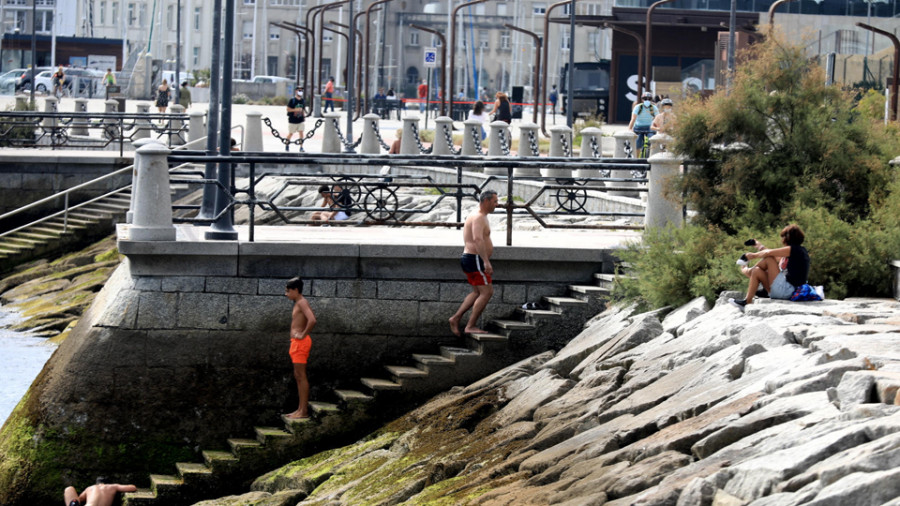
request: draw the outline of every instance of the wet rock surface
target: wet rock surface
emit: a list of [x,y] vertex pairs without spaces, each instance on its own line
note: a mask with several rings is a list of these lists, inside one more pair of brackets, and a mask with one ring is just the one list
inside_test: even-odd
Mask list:
[[900,458],[900,349],[900,302],[870,299],[797,303],[762,299],[742,313],[727,303],[725,294],[712,308],[698,300],[669,312],[637,314],[634,308],[613,307],[597,317],[566,348],[523,361],[470,386],[447,392],[356,444],[304,459],[260,477],[247,495],[203,502],[204,506],[240,504],[298,504],[445,504],[700,505],[900,504],[897,464]]

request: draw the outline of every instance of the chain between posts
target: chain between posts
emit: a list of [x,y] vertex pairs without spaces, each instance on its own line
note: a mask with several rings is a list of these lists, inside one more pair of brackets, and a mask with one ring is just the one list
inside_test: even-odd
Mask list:
[[597,143],[597,137],[591,134],[590,139],[590,146],[592,153],[592,158],[602,158],[602,154]]
[[534,131],[530,130],[528,133],[528,138],[530,146],[532,156],[540,156],[539,146]]
[[498,133],[500,142],[501,149],[504,155],[509,157],[510,153],[510,140],[512,139],[507,138],[506,133],[503,129],[499,129]]
[[303,147],[304,142],[312,138],[319,127],[323,124],[324,120],[322,119],[317,119],[312,129],[303,136],[300,137],[295,140],[288,140],[282,137],[280,133],[272,124],[271,120],[267,117],[263,117],[262,120],[265,125],[269,128],[273,136],[280,142],[286,146],[293,144],[298,145],[300,152],[304,152]]
[[375,134],[376,138],[383,149],[390,151],[390,147],[383,139],[381,135],[378,122],[372,119],[372,124]]
[[338,122],[336,118],[332,118],[333,125],[336,131],[338,137],[341,142],[341,144],[350,149],[354,150],[358,147],[362,140],[362,136],[353,143],[351,144],[343,135]]
[[485,154],[482,149],[481,140],[478,129],[474,128],[469,128],[474,142],[475,149],[477,154],[482,156]]
[[416,143],[421,154],[431,154],[433,150],[433,145],[427,149],[423,147],[419,134],[418,127],[416,123],[411,123],[411,127],[414,137]]
[[561,136],[561,142],[563,150],[563,156],[567,157],[571,157],[572,156],[571,147],[568,142],[567,136],[564,134],[560,134]]
[[461,149],[458,150],[454,148],[453,140],[451,131],[447,124],[443,124],[442,127],[443,133],[445,137],[449,150],[451,154],[457,155],[461,153]]

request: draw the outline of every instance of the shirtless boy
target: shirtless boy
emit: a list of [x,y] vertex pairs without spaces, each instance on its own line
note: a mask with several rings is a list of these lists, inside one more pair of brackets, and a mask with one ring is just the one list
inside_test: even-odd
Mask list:
[[102,483],[102,479],[98,479],[98,483],[85,489],[80,495],[74,487],[67,487],[64,492],[64,498],[66,506],[111,506],[118,492],[134,492],[138,489],[133,485],[108,484]]
[[285,295],[293,302],[292,319],[290,331],[291,342],[290,351],[299,397],[299,405],[297,410],[284,416],[289,419],[302,419],[309,418],[308,410],[309,390],[309,385],[306,373],[306,366],[312,344],[309,332],[316,326],[316,318],[307,300],[302,294],[303,282],[300,278],[293,278],[286,283]]
[[467,217],[463,231],[465,248],[460,260],[462,268],[473,291],[467,295],[458,310],[449,320],[451,331],[456,335],[460,335],[459,325],[461,318],[466,311],[473,309],[464,331],[466,334],[487,333],[476,326],[479,318],[493,294],[492,278],[493,270],[490,260],[493,251],[493,247],[490,235],[490,226],[487,216],[498,207],[498,196],[495,190],[486,190],[479,196],[479,210]]

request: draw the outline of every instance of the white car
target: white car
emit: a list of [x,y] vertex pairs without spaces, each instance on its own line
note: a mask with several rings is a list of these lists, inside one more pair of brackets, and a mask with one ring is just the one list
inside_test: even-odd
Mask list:
[[52,76],[55,72],[46,70],[37,74],[35,81],[35,91],[43,93],[50,93],[53,89]]

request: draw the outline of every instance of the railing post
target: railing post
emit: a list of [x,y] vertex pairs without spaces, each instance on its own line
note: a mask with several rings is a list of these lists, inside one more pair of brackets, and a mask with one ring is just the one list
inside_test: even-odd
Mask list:
[[[190,117],[189,122],[189,142],[193,143],[193,142],[198,141],[207,135],[204,123],[206,112],[192,109],[189,114]],[[199,149],[199,146],[194,146],[194,149]]]
[[666,151],[668,151],[668,147],[674,140],[670,135],[663,133],[658,133],[649,138],[650,146],[650,156]]
[[[489,125],[490,131],[488,138],[488,156],[495,157],[505,156],[501,143],[501,132],[505,133],[507,141],[510,139],[509,124],[503,121],[492,121]],[[483,173],[490,175],[507,176],[509,171],[505,168],[496,167],[498,168],[485,168]]]
[[136,175],[137,191],[134,199],[133,220],[131,225],[127,226],[127,240],[136,241],[175,241],[176,233],[172,220],[172,208],[167,157],[171,152],[168,148],[160,144],[154,142],[137,149],[135,156],[140,168]]
[[28,97],[24,95],[16,95],[15,100],[15,111],[28,111],[29,102]]
[[242,147],[243,151],[252,152],[260,152],[264,151],[263,145],[262,126],[262,120],[261,122],[262,112],[253,110],[246,113],[246,119],[245,136]]
[[434,121],[435,125],[434,136],[434,140],[432,154],[437,155],[452,155],[451,146],[448,142],[445,132],[445,128],[452,133],[452,118],[445,116],[439,116]]
[[[173,118],[169,120],[169,146],[177,146],[184,145],[186,142],[182,130],[184,126],[184,121],[181,119]],[[174,104],[169,107],[170,113],[180,115],[184,114],[185,107],[179,104],[178,104]]]
[[645,227],[663,227],[670,223],[679,227],[683,225],[682,204],[666,198],[666,189],[678,175],[681,159],[669,151],[651,156],[648,160],[651,165],[649,177],[648,199],[645,217]]
[[138,102],[136,105],[137,113],[140,117],[134,121],[134,133],[131,140],[136,141],[142,139],[146,139],[151,137],[152,126],[151,121],[147,118],[150,108],[150,103],[146,102]]
[[312,117],[321,117],[322,106],[322,98],[321,94],[315,94],[313,98],[313,112]]
[[[634,143],[636,136],[632,131],[622,130],[614,134],[616,144],[614,158],[626,158],[626,142],[631,145],[632,153],[632,158],[636,154],[634,150]],[[611,178],[632,178],[630,170],[624,169],[615,169],[611,171]],[[607,193],[612,196],[620,196],[633,197],[637,196],[634,192],[616,191],[611,191]],[[636,187],[636,183],[613,182],[615,183],[608,183],[608,186],[627,187]]]
[[322,153],[340,153],[344,151],[343,147],[339,138],[336,123],[337,119],[341,117],[341,114],[337,113],[324,113]]
[[476,137],[481,144],[481,129],[483,124],[480,120],[474,119],[468,119],[464,121],[462,149],[462,156],[474,156],[478,155],[478,151],[475,142]]
[[[105,138],[110,139],[115,139],[119,136],[115,133],[118,127],[118,122],[116,118],[105,118],[103,122],[105,126],[103,133]],[[113,114],[117,112],[118,104],[117,100],[107,100],[104,102],[105,106],[105,113],[109,114]]]
[[[86,118],[74,118],[72,124],[70,131],[71,135],[85,136],[89,135],[88,130],[89,120]],[[87,113],[87,108],[88,100],[84,98],[77,98],[75,101],[75,113]]]
[[[52,96],[50,96],[45,98],[44,107],[44,113],[58,113],[58,99]],[[56,128],[58,122],[57,118],[53,117],[45,117],[42,122],[42,126],[46,128]]]
[[[595,127],[589,127],[581,130],[582,140],[580,154],[580,158],[594,159],[594,152],[592,147],[592,143],[597,146],[598,154],[602,158],[602,149],[601,144],[602,130]],[[579,178],[596,177],[599,175],[599,169],[579,169],[575,171],[575,176]],[[603,182],[595,182],[592,186],[603,186]]]
[[[563,145],[565,141],[571,150],[571,139],[572,129],[564,125],[556,125],[549,128],[551,140],[549,157],[561,157],[570,156],[565,151]],[[541,169],[541,174],[545,177],[572,177],[572,169],[559,168],[546,169]]]
[[419,123],[419,116],[414,114],[403,117],[403,133],[401,139],[400,153],[407,155],[417,155],[421,153],[415,140],[413,127]]
[[[146,159],[136,156],[135,155],[133,164],[132,181],[131,196],[129,209],[126,214],[126,223],[130,224],[133,223],[133,218],[135,206],[135,197],[139,183],[138,174],[141,169],[140,164]],[[142,138],[133,142],[133,146],[136,151],[147,144],[156,144],[163,145],[157,139],[149,138]]]
[[362,139],[360,147],[360,153],[365,154],[381,154],[381,147],[376,136],[376,129],[379,125],[380,117],[379,115],[370,113],[363,116],[364,121],[363,124]]

